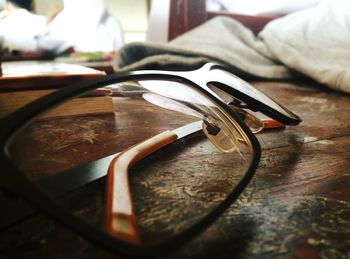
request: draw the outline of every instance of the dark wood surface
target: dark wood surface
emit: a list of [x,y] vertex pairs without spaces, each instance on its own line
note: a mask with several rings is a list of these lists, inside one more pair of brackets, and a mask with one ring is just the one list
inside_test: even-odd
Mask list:
[[95,69],[77,64],[71,64],[48,61],[14,61],[12,62],[4,62],[1,64],[2,68],[2,75],[0,78],[0,91],[34,90],[60,87],[78,82],[84,79],[90,79],[100,77],[106,74],[104,71]]
[[[310,82],[255,82],[254,85],[288,107],[304,120],[300,125],[279,130],[271,130],[262,132],[257,135],[262,147],[262,154],[259,167],[254,178],[237,202],[230,207],[216,222],[197,238],[165,258],[350,258],[350,123],[348,119],[350,112],[350,96],[329,91],[323,87]],[[0,258],[121,258],[93,245],[41,214],[38,214],[0,232]],[[104,134],[110,133],[110,125],[98,124],[99,130],[105,126]]]

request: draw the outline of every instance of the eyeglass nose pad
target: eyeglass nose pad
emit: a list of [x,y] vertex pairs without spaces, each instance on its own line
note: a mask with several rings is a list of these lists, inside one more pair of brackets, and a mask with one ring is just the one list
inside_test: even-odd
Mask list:
[[222,121],[217,119],[212,116],[206,114],[203,118],[202,128],[204,133],[214,146],[215,146],[220,150],[227,153],[231,153],[235,152],[238,148],[239,144],[238,139],[234,134]]
[[264,127],[264,123],[258,118],[252,114],[243,110],[239,111],[239,113],[242,116],[245,123],[250,129],[253,133],[257,133],[261,131]]
[[252,114],[243,109],[239,106],[237,106],[241,104],[236,102],[238,101],[235,99],[236,100],[226,103],[239,114],[244,121],[245,123],[250,129],[253,133],[257,133],[261,131],[264,127],[264,122]]

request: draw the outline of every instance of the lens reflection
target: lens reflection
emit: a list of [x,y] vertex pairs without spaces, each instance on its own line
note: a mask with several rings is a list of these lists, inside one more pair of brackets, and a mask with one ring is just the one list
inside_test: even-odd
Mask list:
[[232,99],[232,91],[237,92],[244,95],[254,99],[258,101],[264,105],[289,118],[291,118],[300,122],[300,118],[294,114],[286,108],[282,106],[275,101],[270,98],[245,81],[236,76],[231,73],[219,68],[214,68],[209,72],[210,78],[211,83],[207,84],[209,88],[216,92],[224,85],[227,92],[221,90],[219,95],[226,100],[228,99]]
[[[113,110],[100,109],[94,113],[91,107],[99,108],[98,104],[92,105],[88,112],[86,104],[91,96],[73,99],[76,103],[72,106],[72,100],[66,102],[56,109],[85,111],[85,113],[61,114],[54,110],[34,119],[29,125],[18,133],[9,146],[11,158],[23,173],[35,184],[44,190],[74,215],[113,236],[137,244],[159,242],[180,233],[199,221],[211,211],[232,192],[245,174],[252,161],[252,147],[250,141],[238,124],[224,110],[194,87],[182,83],[159,80],[142,80],[103,86],[113,92],[113,96],[103,96],[105,102],[113,105]],[[99,178],[108,172],[109,176],[105,178]]]

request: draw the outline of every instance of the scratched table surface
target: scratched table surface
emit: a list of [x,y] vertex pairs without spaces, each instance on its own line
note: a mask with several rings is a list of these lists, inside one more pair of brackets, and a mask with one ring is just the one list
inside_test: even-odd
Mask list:
[[[257,135],[262,147],[262,153],[260,163],[254,178],[240,197],[219,219],[199,236],[165,258],[350,258],[350,96],[330,91],[312,82],[253,82],[255,86],[289,108],[304,120],[300,125],[279,130],[271,130],[262,132]],[[91,244],[42,214],[38,213],[5,229],[0,231],[0,258],[122,258]]]

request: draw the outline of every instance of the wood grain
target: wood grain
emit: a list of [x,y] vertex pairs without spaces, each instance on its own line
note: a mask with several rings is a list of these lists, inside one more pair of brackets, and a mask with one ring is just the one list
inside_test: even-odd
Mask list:
[[[259,167],[253,180],[238,201],[229,208],[213,225],[197,238],[165,258],[348,258],[350,243],[350,158],[350,122],[348,118],[350,110],[350,96],[326,90],[321,86],[311,82],[254,82],[255,86],[289,108],[304,120],[299,126],[282,129],[265,131],[257,134],[263,148]],[[0,232],[0,258],[47,258],[51,256],[73,258],[121,258],[90,244],[53,221],[44,217],[39,214]],[[69,198],[71,206],[80,206],[81,197],[90,197],[86,202],[92,204],[87,212],[94,216],[102,212],[98,209],[101,201],[92,197],[102,189],[99,182],[84,193]],[[113,126],[97,116],[94,124],[89,126],[96,135],[90,135],[92,141],[98,141],[101,137],[112,140]],[[192,185],[196,187],[184,190],[184,195],[193,195],[205,199],[201,194],[201,185]],[[164,192],[170,191],[173,186],[166,185],[156,187]],[[87,149],[83,140],[79,151],[82,155]],[[225,187],[225,181],[218,186],[211,186],[212,190]],[[220,164],[220,156],[210,162]],[[191,156],[186,162],[191,163],[195,162]],[[140,107],[135,106],[135,117]],[[67,140],[63,146],[73,144]],[[151,211],[152,207],[146,207],[144,211]],[[144,176],[135,172],[136,178]],[[158,120],[167,120],[159,115]],[[87,125],[83,119],[81,125]],[[150,111],[143,109],[144,114]],[[73,151],[65,151],[71,155]]]

